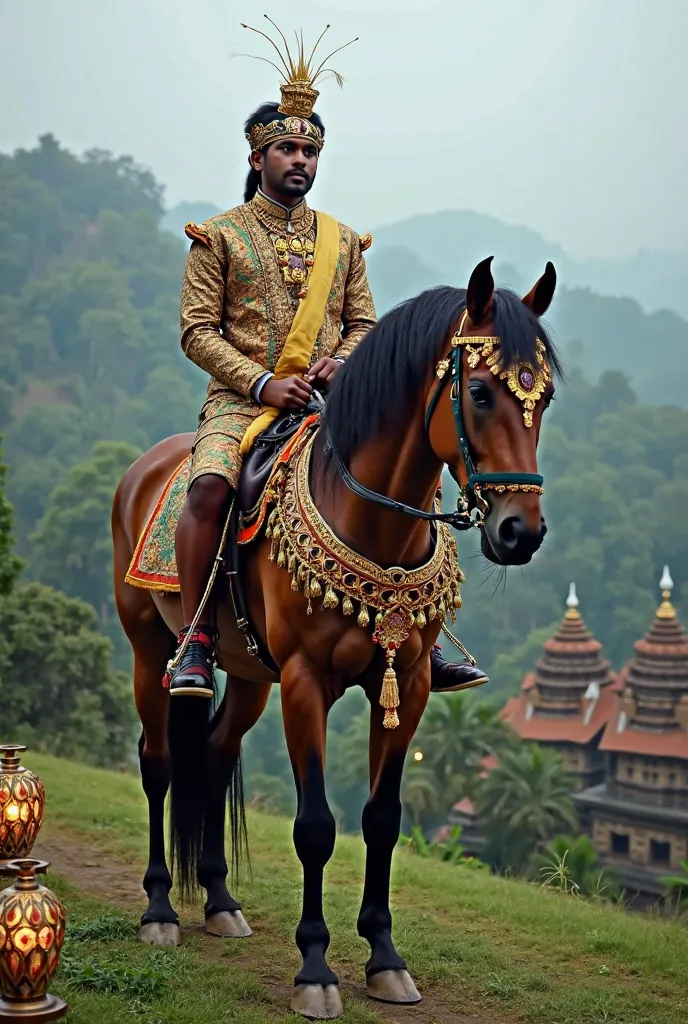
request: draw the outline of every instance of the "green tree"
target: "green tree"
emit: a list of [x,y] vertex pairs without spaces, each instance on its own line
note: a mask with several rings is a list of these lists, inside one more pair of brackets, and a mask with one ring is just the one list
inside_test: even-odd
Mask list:
[[7,596],[11,591],[22,567],[22,561],[13,554],[14,542],[12,532],[14,517],[13,510],[5,494],[4,485],[6,470],[2,457],[2,451],[0,447],[0,596]]
[[486,858],[499,869],[520,872],[526,867],[534,850],[541,847],[557,833],[565,829],[576,830],[577,818],[571,792],[571,784],[561,756],[553,750],[532,745],[520,745],[503,753],[498,765],[489,772],[477,788],[476,811],[487,840]]
[[111,669],[112,645],[97,631],[94,610],[88,605],[36,582],[17,587],[11,595],[0,599],[0,618],[5,649],[0,655],[0,704],[2,708],[4,735],[50,752],[100,765],[119,766],[128,763],[135,750],[133,725],[135,719],[130,682],[126,674]]
[[88,601],[97,611],[103,623],[110,617],[112,604],[112,544],[109,527],[110,511],[115,490],[123,474],[141,453],[130,446],[114,442],[100,442],[94,446],[91,460],[73,467],[50,495],[45,513],[38,525],[32,539],[33,546],[32,571],[45,583],[59,587],[70,595]]

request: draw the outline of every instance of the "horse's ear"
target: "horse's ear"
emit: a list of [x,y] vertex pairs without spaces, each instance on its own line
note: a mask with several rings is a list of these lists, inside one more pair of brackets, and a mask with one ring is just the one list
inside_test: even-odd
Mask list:
[[491,308],[494,294],[494,281],[491,270],[492,255],[478,264],[473,271],[470,278],[467,290],[466,302],[468,314],[473,325],[478,326],[485,320]]
[[548,261],[543,275],[537,282],[529,293],[522,300],[525,305],[539,318],[547,311],[552,300],[556,285],[557,278],[555,269],[552,263]]

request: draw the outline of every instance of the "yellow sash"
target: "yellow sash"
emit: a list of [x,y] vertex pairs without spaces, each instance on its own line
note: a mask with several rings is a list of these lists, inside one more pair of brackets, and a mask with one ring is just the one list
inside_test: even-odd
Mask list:
[[[316,340],[323,323],[339,256],[339,223],[327,214],[317,212],[317,231],[313,266],[311,270],[306,296],[300,303],[274,372],[275,379],[283,379],[295,374],[302,375],[308,370]],[[268,427],[281,411],[275,407],[263,406],[260,414],[246,430],[240,446],[242,456],[250,451],[256,437]]]

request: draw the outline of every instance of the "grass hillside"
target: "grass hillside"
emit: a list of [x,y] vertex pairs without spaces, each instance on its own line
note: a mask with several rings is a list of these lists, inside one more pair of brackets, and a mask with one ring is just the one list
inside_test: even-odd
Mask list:
[[[396,853],[393,886],[396,939],[425,998],[418,1009],[381,1007],[364,999],[362,983],[367,947],[356,935],[355,923],[362,882],[364,846],[355,838],[341,837],[326,876],[326,913],[332,934],[330,961],[343,983],[346,1022],[407,1021],[470,1024],[602,1024],[674,1024],[688,1015],[688,936],[680,924],[624,913],[522,884],[421,859],[402,848]],[[135,943],[135,926],[141,908],[140,883],[147,848],[146,809],[138,779],[32,753],[27,761],[46,783],[48,813],[35,852],[52,858],[57,873],[51,880],[65,898],[70,924],[56,991],[69,998],[72,1024],[123,1024],[133,1019],[148,1024],[188,1024],[199,1021],[287,1021],[290,985],[299,961],[292,937],[301,904],[300,870],[292,849],[290,821],[250,812],[253,875],[238,893],[255,936],[241,943],[208,938],[199,928],[201,907],[183,909],[184,943],[178,951],[156,950]]]

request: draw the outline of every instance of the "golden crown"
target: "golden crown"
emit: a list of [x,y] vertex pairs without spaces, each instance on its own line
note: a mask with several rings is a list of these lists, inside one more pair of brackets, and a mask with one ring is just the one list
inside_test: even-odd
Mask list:
[[277,31],[283,43],[283,50],[268,33],[242,23],[242,27],[254,32],[266,39],[277,53],[281,66],[266,58],[243,54],[268,63],[284,78],[280,85],[281,99],[278,111],[286,116],[265,126],[257,125],[246,136],[252,149],[261,149],[280,138],[287,136],[304,136],[310,138],[321,150],[325,142],[322,132],[308,120],[312,114],[319,92],[315,87],[316,83],[328,77],[334,78],[339,86],[343,85],[344,79],[340,73],[326,66],[330,58],[358,40],[354,39],[330,52],[316,67],[315,54],[330,25],[325,26],[307,58],[303,34],[295,31],[296,49],[293,56],[284,33],[268,15],[263,15]]

